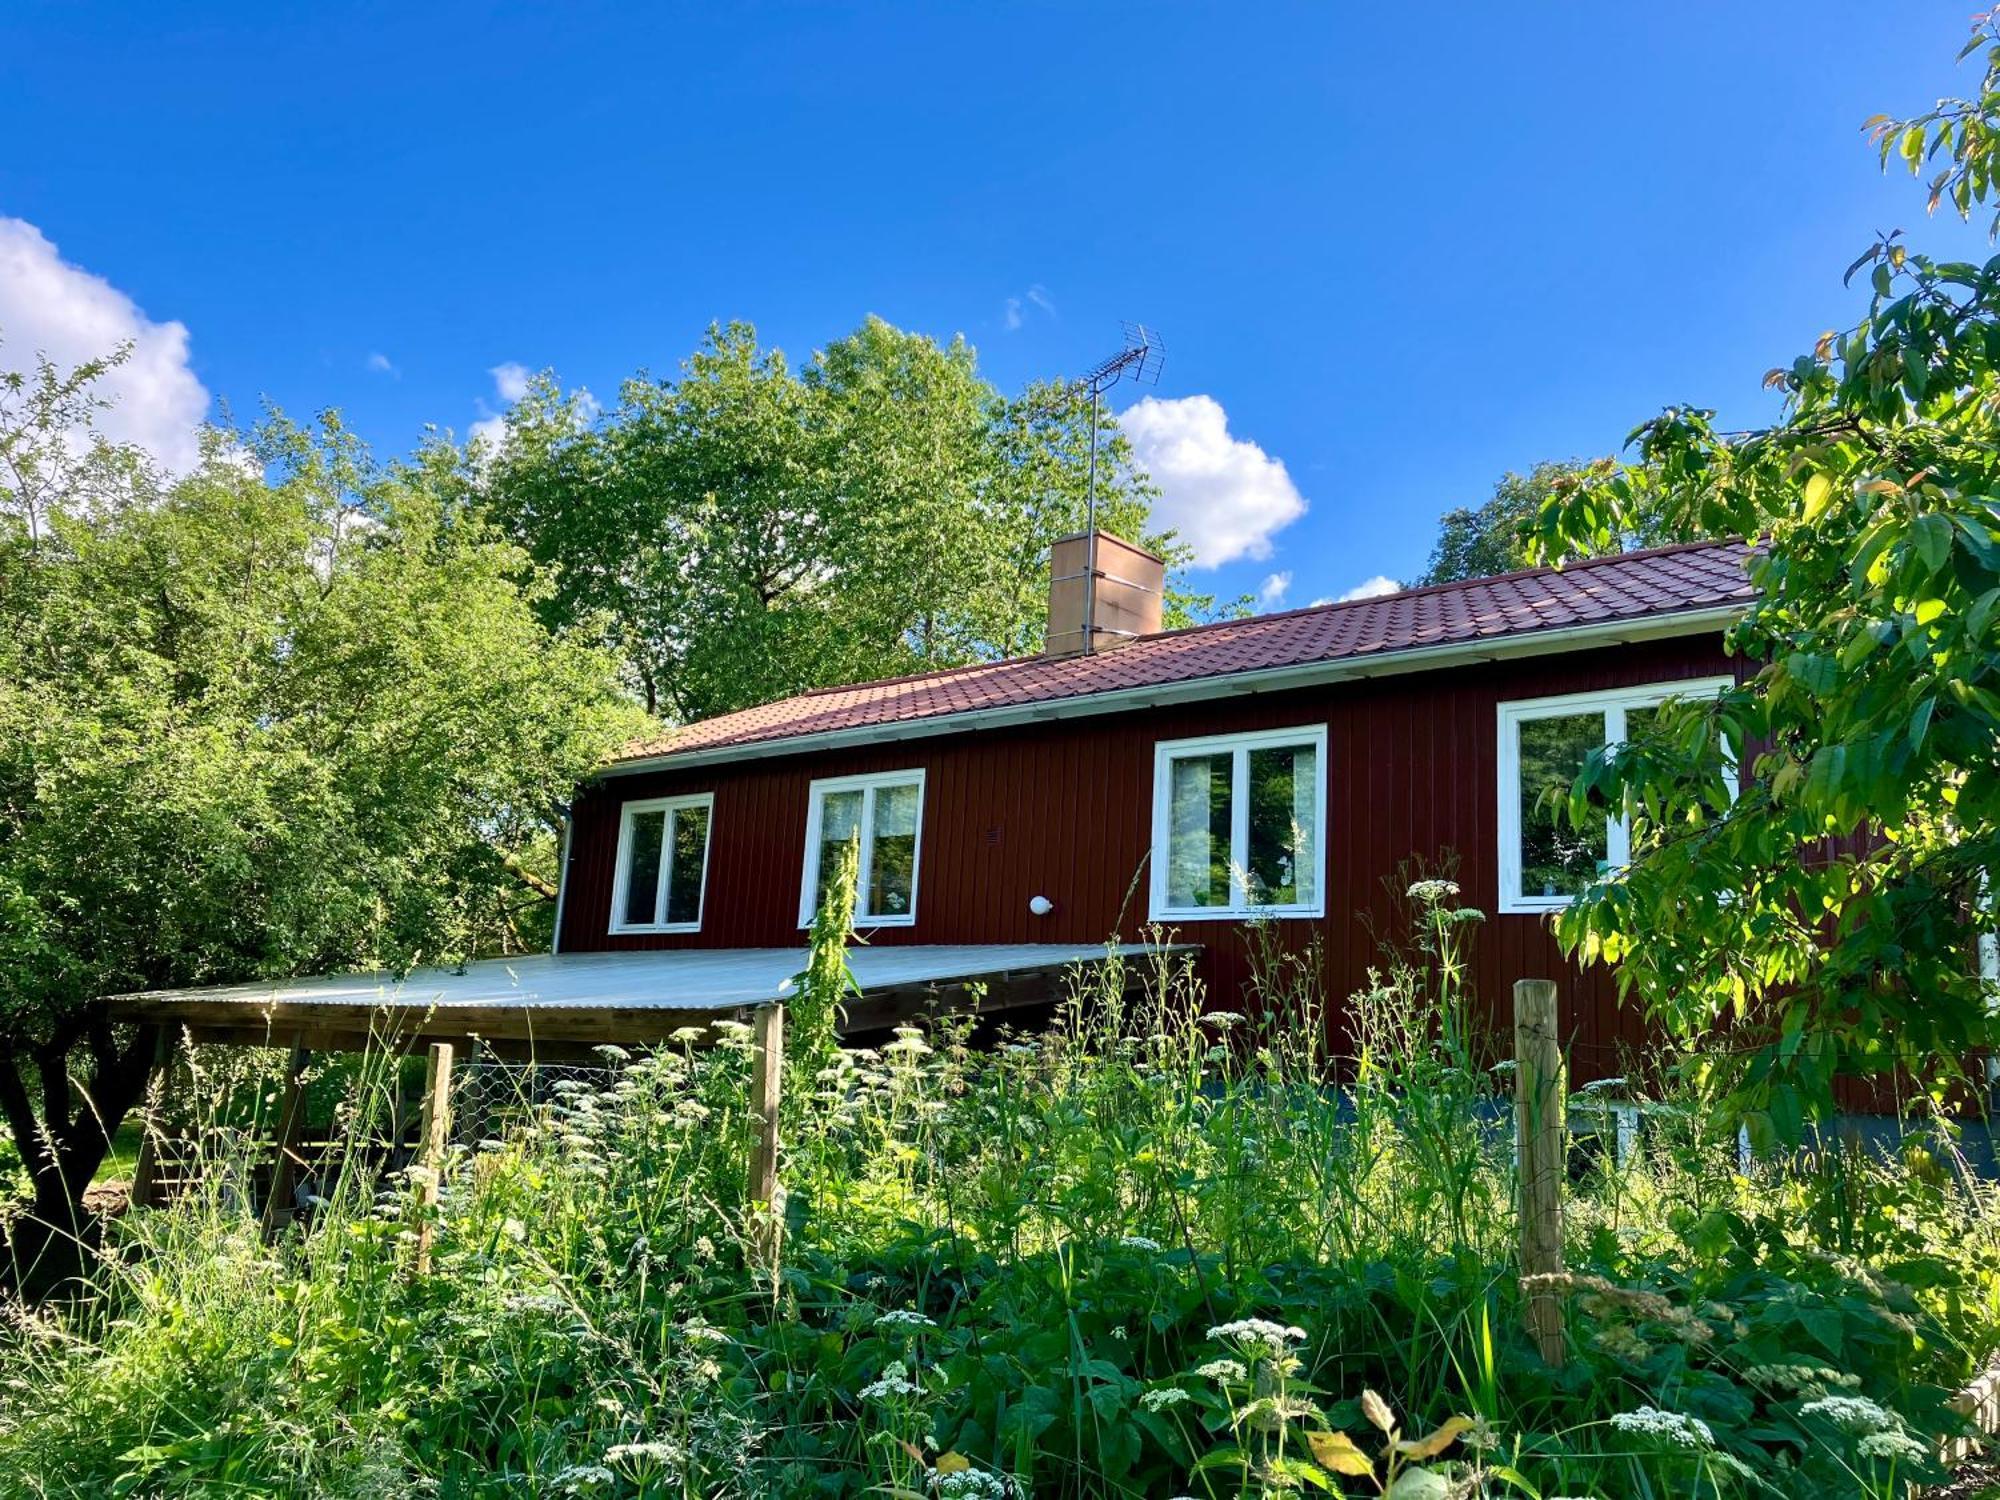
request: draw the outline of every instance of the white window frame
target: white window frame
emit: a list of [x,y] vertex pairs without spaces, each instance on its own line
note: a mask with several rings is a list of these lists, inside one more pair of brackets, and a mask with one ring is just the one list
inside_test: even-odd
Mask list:
[[[706,884],[714,827],[713,793],[694,794],[629,801],[622,804],[611,906],[609,932],[614,935],[699,932],[705,907]],[[697,914],[693,922],[669,922],[664,919],[669,890],[673,844],[672,814],[696,807],[706,811]],[[634,923],[624,920],[629,874],[629,857],[635,817],[655,811],[667,815],[667,825],[663,830],[660,877],[657,885],[654,922]]]
[[[910,927],[916,924],[921,874],[926,777],[923,768],[818,779],[810,783],[798,926],[809,928],[816,913],[823,808],[827,795],[848,791],[864,792],[861,814],[859,859],[854,924],[860,928]],[[875,835],[875,793],[883,788],[914,785],[917,793],[916,840],[912,858],[910,909],[906,914],[874,915],[867,908]]]
[[[1709,698],[1735,685],[1735,678],[1723,676],[1654,683],[1633,687],[1506,701],[1498,704],[1498,912],[1502,914],[1538,914],[1564,910],[1576,897],[1569,895],[1520,895],[1522,872],[1522,836],[1520,798],[1520,725],[1529,721],[1601,712],[1605,723],[1605,746],[1621,743],[1627,738],[1627,711],[1653,707],[1671,698]],[[1607,820],[1606,857],[1608,870],[1622,870],[1630,858],[1630,828],[1621,817]]]
[[[1323,917],[1326,909],[1328,728],[1324,722],[1274,730],[1158,741],[1155,748],[1149,894],[1149,920],[1158,923],[1261,918],[1308,919]],[[1312,902],[1275,905],[1252,904],[1236,873],[1247,868],[1249,833],[1248,763],[1252,749],[1308,746],[1315,750]],[[1233,899],[1228,906],[1172,907],[1167,900],[1171,822],[1171,761],[1184,757],[1227,753],[1232,755],[1231,794],[1231,879]]]

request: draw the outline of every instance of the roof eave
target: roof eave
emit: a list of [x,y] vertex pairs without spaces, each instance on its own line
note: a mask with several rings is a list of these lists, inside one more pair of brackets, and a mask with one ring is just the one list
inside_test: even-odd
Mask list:
[[1099,715],[1546,654],[1585,647],[1611,646],[1697,634],[1727,625],[1749,610],[1748,600],[1626,619],[1508,634],[1495,637],[1197,678],[1184,681],[859,726],[824,732],[671,752],[615,762],[596,774],[603,778],[791,755]]

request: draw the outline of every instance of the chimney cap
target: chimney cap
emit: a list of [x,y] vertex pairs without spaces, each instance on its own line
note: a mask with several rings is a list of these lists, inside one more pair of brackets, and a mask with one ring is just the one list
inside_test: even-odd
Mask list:
[[[1099,526],[1095,533],[1100,539],[1112,542],[1121,548],[1149,559],[1165,568],[1166,559]],[[1081,530],[1052,539],[1051,547],[1070,542],[1086,540],[1094,533],[1088,530]]]

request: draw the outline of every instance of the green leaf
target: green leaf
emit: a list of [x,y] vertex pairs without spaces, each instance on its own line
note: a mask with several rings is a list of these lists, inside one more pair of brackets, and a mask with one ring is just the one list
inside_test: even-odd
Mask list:
[[1930,571],[1935,572],[1942,567],[1949,558],[1953,542],[1953,528],[1946,516],[1935,513],[1928,513],[1917,518],[1911,529],[1912,542],[1919,556]]
[[1910,747],[1913,753],[1921,751],[1935,708],[1935,696],[1930,696],[1922,700],[1911,714],[1907,734]]

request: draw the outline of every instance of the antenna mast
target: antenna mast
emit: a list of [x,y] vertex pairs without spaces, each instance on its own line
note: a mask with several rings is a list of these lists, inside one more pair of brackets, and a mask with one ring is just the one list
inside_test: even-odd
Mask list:
[[1087,501],[1086,581],[1082,649],[1087,653],[1095,650],[1095,613],[1097,572],[1097,456],[1102,398],[1107,391],[1128,377],[1138,384],[1156,385],[1164,362],[1164,342],[1143,324],[1124,322],[1124,348],[1087,371],[1067,387],[1073,398],[1088,393],[1091,411]]

